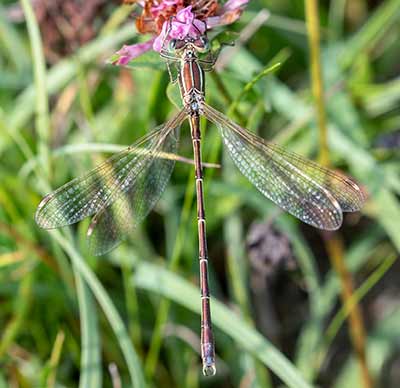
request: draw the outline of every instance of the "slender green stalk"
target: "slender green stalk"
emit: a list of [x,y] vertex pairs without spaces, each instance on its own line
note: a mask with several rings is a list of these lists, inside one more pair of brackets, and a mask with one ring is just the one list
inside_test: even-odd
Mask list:
[[[41,176],[44,187],[49,188],[50,167],[49,144],[49,132],[50,124],[48,104],[48,86],[46,82],[47,76],[42,42],[37,21],[30,2],[27,0],[21,0],[22,7],[24,11],[32,50],[32,57],[35,83],[34,90],[36,97],[35,111],[36,115],[35,128],[38,134],[39,142],[39,154],[43,163]],[[85,387],[93,383],[97,386],[101,385],[100,352],[98,337],[98,329],[95,309],[91,304],[90,296],[86,289],[80,273],[76,269],[75,276],[77,283],[77,293],[80,309],[80,313],[82,332],[82,363],[86,364],[82,370],[80,381],[80,386]]]
[[136,348],[139,352],[142,348],[142,338],[140,322],[139,313],[139,306],[136,289],[131,279],[133,273],[133,269],[127,264],[123,263],[122,268],[122,273],[127,313],[129,321],[128,322],[128,329],[133,342]]
[[[224,237],[227,248],[228,271],[231,289],[234,301],[238,304],[242,313],[246,320],[251,321],[249,306],[248,296],[246,291],[245,278],[247,272],[242,269],[244,263],[243,235],[240,219],[236,212],[227,217],[224,224]],[[222,173],[224,181],[231,182],[234,177],[235,172],[232,163],[226,151],[223,154],[223,162],[224,166]],[[235,113],[237,116],[239,100],[255,85],[256,81],[248,88],[244,88],[238,99],[234,100],[227,93],[229,105],[228,113]],[[222,81],[216,72],[214,78],[221,92],[226,89]],[[240,115],[238,118],[244,126],[245,123],[244,116]]]
[[93,129],[95,124],[94,113],[91,101],[91,98],[88,81],[89,75],[90,75],[86,68],[77,61],[77,77],[79,89],[79,99],[82,111],[84,114],[87,121]]
[[70,242],[58,230],[54,230],[50,232],[54,238],[62,247],[68,255],[76,269],[85,281],[96,298],[108,320],[110,325],[114,332],[126,362],[130,374],[131,386],[137,388],[147,387],[146,386],[139,357],[133,347],[129,336],[126,330],[125,325],[111,299],[102,285],[96,276]]
[[[226,88],[219,75],[216,71],[212,71],[214,72],[211,72],[211,76],[213,79],[219,92],[224,99],[227,104],[231,105],[233,101],[233,99],[230,94],[228,90]],[[245,116],[241,114],[241,113],[237,108],[237,106],[232,106],[232,107],[234,114],[238,117],[241,122],[245,122]]]
[[80,317],[86,317],[86,319],[80,319],[81,335],[82,339],[81,340],[81,364],[80,371],[79,388],[94,387],[101,387],[102,383],[101,367],[100,338],[98,330],[98,322],[97,315],[95,310],[96,306],[93,300],[89,288],[74,265],[74,272],[80,312]]
[[[306,0],[306,18],[310,51],[311,73],[312,88],[315,101],[317,118],[319,131],[319,157],[320,161],[323,165],[328,166],[330,162],[329,151],[327,139],[327,129],[325,105],[320,53],[320,35],[319,30],[320,26],[317,0]],[[325,234],[325,241],[326,247],[332,266],[340,278],[342,301],[345,306],[351,305],[351,300],[356,300],[353,296],[354,291],[353,280],[344,260],[344,245],[341,236],[337,233]],[[355,353],[361,369],[361,376],[364,388],[373,388],[373,383],[367,365],[365,343],[365,330],[361,312],[358,304],[353,301],[353,307],[349,313],[350,336]]]
[[[246,321],[251,322],[251,318],[249,304],[249,299],[247,291],[247,286],[245,280],[247,277],[247,268],[245,268],[245,258],[242,223],[237,212],[235,212],[226,217],[224,224],[224,237],[227,248],[227,254],[228,276],[233,299],[238,305],[242,314]],[[232,175],[232,165],[227,169],[228,163],[226,163],[226,155],[224,158],[224,179],[229,182],[229,179]]]
[[317,118],[317,122],[319,130],[319,159],[321,164],[325,165],[329,165],[329,155],[328,144],[327,127],[325,111],[324,90],[323,85],[321,64],[320,57],[320,39],[318,7],[318,0],[305,0],[308,37],[310,52],[310,58],[312,86],[313,95],[315,100]]
[[[240,102],[246,95],[246,94],[250,92],[261,79],[270,74],[274,72],[281,67],[282,63],[278,62],[270,61],[274,64],[271,65],[269,64],[249,82],[244,86],[241,92],[235,100],[231,101],[227,114],[229,115],[232,113],[236,114],[238,118],[243,125],[245,122],[243,115],[238,115],[237,113],[239,112],[237,108]],[[285,61],[289,55],[288,50],[284,50],[280,53],[279,57],[283,57]],[[219,82],[221,83],[221,79]]]
[[115,9],[115,10],[111,15],[102,28],[100,34],[102,35],[106,35],[113,32],[118,29],[118,28],[132,13],[132,9],[135,7],[127,4],[123,4]]
[[354,306],[349,312],[349,324],[351,341],[358,361],[360,366],[363,385],[366,388],[372,388],[373,386],[372,378],[370,375],[367,364],[366,353],[366,335],[361,311],[356,298],[354,298],[354,287],[353,280],[344,260],[344,248],[343,241],[339,234],[336,233],[326,238],[325,243],[332,266],[335,270],[339,277],[341,285],[341,292],[342,302],[344,306]]
[[[244,240],[242,222],[237,210],[225,218],[223,231],[225,243],[227,248],[226,253],[228,272],[228,278],[234,302],[239,306],[240,312],[246,322],[253,327],[254,323],[251,315],[251,311],[249,297],[247,289],[248,287],[246,280],[248,271],[246,267],[246,261],[244,249]],[[254,383],[258,386],[262,386],[266,388],[271,386],[268,376],[264,368],[260,368],[258,363],[254,358],[245,353],[245,357],[250,358],[249,368],[245,368],[248,373],[250,369],[254,375]],[[226,149],[224,155],[224,172],[223,174],[225,181],[229,181],[232,176],[232,162],[227,163]]]
[[64,342],[65,338],[64,332],[60,330],[57,334],[56,339],[54,343],[49,362],[49,372],[46,381],[46,388],[54,388],[56,383],[56,377],[57,369],[60,360]]
[[326,331],[326,338],[328,342],[332,342],[341,327],[355,305],[359,303],[364,297],[378,282],[382,278],[395,262],[397,258],[396,254],[392,254],[382,261],[379,265],[365,281],[361,285],[354,293],[350,299],[348,300],[348,304],[342,306],[336,314],[330,323]]
[[[74,57],[63,60],[49,70],[46,81],[47,93],[52,94],[57,92],[65,86],[78,72],[77,59],[78,58],[80,65],[91,64],[95,62],[99,56],[107,52],[112,48],[124,42],[133,37],[136,33],[129,23],[116,32],[98,38],[79,49]],[[34,106],[38,91],[34,86],[30,85],[16,98],[14,108],[8,116],[7,125],[12,135],[18,133],[29,121],[34,112]],[[6,142],[0,143],[0,156],[6,146]]]
[[46,68],[45,61],[40,33],[36,18],[29,0],[21,0],[21,4],[24,12],[30,41],[33,61],[34,78],[35,88],[37,91],[37,97],[35,100],[36,119],[35,117],[36,128],[39,138],[39,153],[42,157],[43,163],[43,172],[47,178],[50,176],[50,166],[49,149],[47,145],[49,140],[49,131],[50,125],[48,104],[48,100],[46,90]]
[[340,39],[343,33],[344,23],[344,19],[345,11],[347,0],[335,0],[331,1],[329,11],[329,37],[332,42],[336,41],[336,40]]

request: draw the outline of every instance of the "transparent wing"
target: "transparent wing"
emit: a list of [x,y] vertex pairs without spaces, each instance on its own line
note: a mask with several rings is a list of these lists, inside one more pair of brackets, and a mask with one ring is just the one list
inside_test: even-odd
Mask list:
[[[35,219],[39,226],[46,229],[61,227],[75,223],[89,216],[96,214],[129,191],[141,179],[144,170],[151,166],[155,158],[159,157],[173,166],[173,160],[161,158],[166,148],[174,148],[169,144],[173,142],[177,143],[177,136],[180,125],[187,115],[183,110],[171,120],[156,129],[123,151],[113,156],[85,175],[71,181],[45,197],[40,203],[36,212]],[[142,208],[146,209],[155,204],[144,199],[135,198],[138,202],[142,201]],[[160,189],[155,185],[152,193],[153,197],[161,194]],[[165,180],[165,174],[161,177]]]
[[350,178],[327,169],[294,153],[289,152],[278,146],[267,142],[239,126],[222,114],[206,104],[203,105],[203,113],[209,120],[215,123],[221,132],[225,144],[237,167],[256,187],[263,194],[279,206],[304,222],[321,229],[332,230],[339,228],[342,222],[342,211],[354,211],[360,209],[365,199],[362,191]]
[[140,162],[140,167],[131,172],[123,183],[121,188],[117,189],[119,195],[114,195],[112,199],[94,216],[88,230],[87,234],[90,251],[95,255],[102,255],[114,249],[148,214],[160,197],[166,187],[174,167],[175,160],[171,159],[160,158],[160,153],[176,153],[178,144],[179,132],[179,126],[175,126],[161,137],[151,149],[150,156]]

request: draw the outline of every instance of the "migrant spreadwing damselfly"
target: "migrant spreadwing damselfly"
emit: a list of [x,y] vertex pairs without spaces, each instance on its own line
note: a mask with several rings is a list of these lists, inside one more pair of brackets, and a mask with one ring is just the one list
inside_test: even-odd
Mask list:
[[113,156],[85,175],[71,181],[45,197],[38,206],[35,218],[38,225],[46,230],[73,224],[89,216],[93,216],[87,235],[92,252],[96,255],[104,254],[114,248],[138,224],[144,219],[157,202],[165,188],[173,170],[175,159],[165,157],[166,154],[177,153],[180,126],[187,118],[190,125],[193,149],[196,184],[201,300],[201,353],[204,375],[215,375],[215,349],[211,322],[205,213],[204,206],[200,118],[201,114],[218,127],[224,143],[237,167],[259,191],[283,209],[304,222],[320,229],[335,230],[341,226],[344,212],[352,212],[360,209],[365,199],[362,191],[354,181],[342,174],[337,173],[260,138],[240,126],[205,102],[205,72],[212,69],[218,54],[211,51],[206,34],[193,38],[188,37],[183,40],[170,40],[160,53],[165,58],[173,81],[175,77],[174,70],[179,84],[183,107],[174,117],[145,136],[123,151]]

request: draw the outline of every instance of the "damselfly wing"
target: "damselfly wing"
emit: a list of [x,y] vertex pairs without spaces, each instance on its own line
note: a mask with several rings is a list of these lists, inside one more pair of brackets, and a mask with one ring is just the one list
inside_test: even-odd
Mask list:
[[201,107],[205,116],[219,128],[224,143],[237,167],[259,191],[283,209],[304,222],[321,229],[334,230],[341,226],[343,217],[342,212],[352,212],[360,209],[365,199],[363,192],[353,180],[342,174],[336,173],[294,153],[290,152],[275,144],[267,142],[235,123],[220,112],[205,103]]
[[173,118],[133,144],[125,150],[113,156],[85,175],[71,181],[45,197],[39,205],[35,217],[37,224],[41,227],[47,229],[62,227],[76,223],[89,216],[94,216],[88,230],[88,243],[93,254],[101,255],[116,247],[129,233],[133,228],[145,218],[160,197],[166,186],[171,174],[175,163],[174,159],[163,157],[163,153],[176,153],[178,147],[179,131],[181,124],[186,117],[186,113],[182,110]]

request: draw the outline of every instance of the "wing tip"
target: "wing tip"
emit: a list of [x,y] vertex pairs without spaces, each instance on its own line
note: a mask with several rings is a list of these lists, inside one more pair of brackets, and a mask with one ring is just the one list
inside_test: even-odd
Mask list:
[[345,211],[351,211],[349,212],[359,211],[367,200],[368,200],[369,196],[365,186],[361,186],[355,179],[349,176],[344,174],[339,171],[334,171],[339,174],[340,174],[342,178],[346,185],[350,187],[350,188],[356,196],[358,200],[354,202],[352,207],[348,209],[344,210]]
[[322,231],[331,232],[332,232],[336,231],[340,229],[343,223],[343,214],[341,211],[339,214],[338,212],[339,217],[333,219],[329,222],[320,223],[312,222],[308,222],[304,220],[300,220]]

